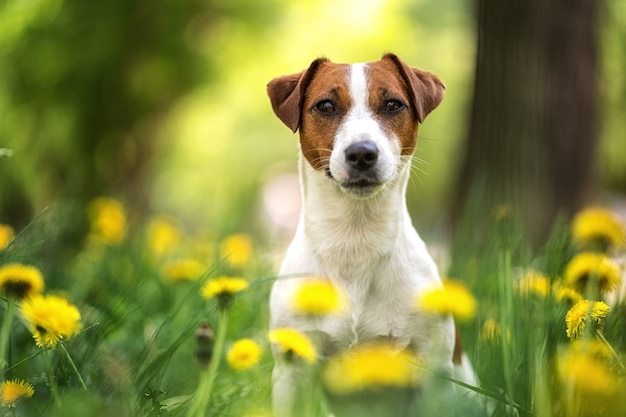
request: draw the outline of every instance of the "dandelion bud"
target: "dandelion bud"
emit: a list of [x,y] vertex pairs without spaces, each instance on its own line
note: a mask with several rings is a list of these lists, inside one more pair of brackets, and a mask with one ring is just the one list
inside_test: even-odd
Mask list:
[[212,328],[206,323],[202,323],[199,327],[196,333],[197,345],[196,356],[199,366],[203,369],[207,368],[212,358],[214,341],[214,334]]

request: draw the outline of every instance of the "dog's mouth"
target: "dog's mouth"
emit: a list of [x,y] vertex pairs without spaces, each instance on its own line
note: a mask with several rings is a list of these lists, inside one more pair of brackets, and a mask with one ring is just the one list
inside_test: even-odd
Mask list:
[[363,179],[351,180],[345,181],[341,183],[341,187],[348,190],[358,190],[362,189],[375,188],[380,186],[382,182],[361,178]]
[[362,176],[358,178],[351,178],[341,181],[334,177],[328,167],[326,167],[325,172],[327,177],[336,182],[339,183],[340,188],[345,191],[360,196],[366,196],[371,194],[382,186],[384,184],[379,180]]

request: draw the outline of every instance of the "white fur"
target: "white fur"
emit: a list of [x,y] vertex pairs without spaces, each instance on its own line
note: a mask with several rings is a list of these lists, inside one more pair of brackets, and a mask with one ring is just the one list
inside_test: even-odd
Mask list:
[[352,64],[350,74],[350,91],[353,105],[337,132],[330,160],[329,168],[334,178],[340,181],[347,179],[348,174],[345,164],[344,151],[349,145],[366,137],[378,146],[379,154],[376,170],[382,180],[389,181],[394,174],[395,165],[399,163],[400,147],[397,137],[388,137],[384,132],[367,105],[368,87],[364,68],[366,64]]
[[[382,337],[391,338],[400,346],[413,346],[427,366],[448,372],[452,371],[452,352],[454,345],[454,330],[451,318],[439,318],[416,311],[415,298],[420,291],[441,283],[435,264],[413,226],[405,203],[405,193],[410,171],[410,158],[401,157],[399,139],[384,132],[367,105],[368,89],[364,63],[351,66],[349,86],[353,105],[337,132],[330,161],[330,170],[334,180],[330,180],[322,170],[314,170],[301,154],[299,166],[303,205],[299,225],[280,269],[279,276],[272,289],[270,303],[272,328],[289,327],[305,332],[312,338],[321,354],[332,354],[355,344]],[[292,295],[302,280],[312,276],[328,278],[345,294],[348,304],[345,314],[316,319],[299,316],[292,307]],[[378,146],[379,154],[376,168],[383,183],[371,196],[359,197],[342,190],[341,183],[348,174],[344,152],[347,146],[361,139],[365,135]],[[298,390],[307,382],[301,378],[300,368],[277,357],[274,373],[274,404],[276,417],[291,416]]]

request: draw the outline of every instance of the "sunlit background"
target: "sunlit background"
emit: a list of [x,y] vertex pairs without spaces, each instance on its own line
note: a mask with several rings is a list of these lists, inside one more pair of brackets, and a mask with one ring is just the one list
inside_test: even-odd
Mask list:
[[[441,204],[441,191],[449,177],[455,156],[454,145],[459,138],[464,121],[463,112],[469,90],[474,49],[469,11],[457,8],[457,12],[444,12],[446,16],[435,20],[446,21],[446,29],[425,20],[423,25],[416,24],[422,14],[429,14],[428,3],[417,5],[406,2],[317,1],[313,2],[290,2],[280,9],[280,17],[262,33],[245,26],[229,26],[215,41],[209,41],[204,47],[207,55],[218,48],[220,80],[198,88],[177,105],[169,122],[170,134],[166,146],[172,157],[156,175],[157,192],[154,200],[157,205],[173,209],[199,210],[219,216],[232,209],[223,205],[241,190],[248,193],[263,181],[282,171],[295,171],[297,135],[293,134],[272,114],[264,87],[272,77],[304,70],[315,57],[324,56],[340,62],[376,61],[384,52],[393,51],[412,64],[430,69],[441,75],[448,86],[448,96],[439,110],[433,114],[420,132],[422,139],[418,150],[420,178],[415,180],[412,187],[423,195],[416,201],[425,209]],[[200,205],[198,195],[207,197]]]
[[[159,212],[174,213],[196,227],[208,227],[222,234],[262,226],[262,188],[275,177],[296,172],[297,138],[272,113],[264,88],[271,77],[304,70],[313,59],[322,55],[338,62],[373,61],[386,52],[394,52],[411,65],[436,72],[447,84],[446,99],[421,127],[409,195],[411,211],[425,234],[434,232],[444,220],[468,129],[476,50],[475,5],[464,0],[330,1],[230,1],[86,2],[70,0],[8,0],[0,8],[0,146],[8,157],[0,159],[0,220],[19,228],[47,205],[71,217],[91,198],[101,195],[117,197],[140,214]],[[609,0],[601,25],[603,131],[599,166],[603,184],[623,190],[626,170],[623,130],[626,13],[622,2]]]

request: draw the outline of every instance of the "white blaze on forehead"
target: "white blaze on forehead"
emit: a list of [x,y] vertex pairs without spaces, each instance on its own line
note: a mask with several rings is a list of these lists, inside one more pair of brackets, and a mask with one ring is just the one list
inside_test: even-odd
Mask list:
[[391,179],[397,166],[396,155],[400,155],[400,148],[397,138],[391,133],[385,132],[369,105],[370,95],[368,77],[366,71],[367,63],[351,64],[347,81],[351,104],[335,135],[329,165],[330,174],[338,181],[347,181],[354,174],[346,160],[345,150],[352,144],[366,140],[375,144],[378,150],[378,156],[376,164],[372,169],[379,181],[384,182]]
[[357,117],[362,117],[368,115],[370,112],[368,106],[368,85],[365,70],[366,64],[361,63],[351,64],[349,91],[353,102],[353,106],[350,110],[351,114]]

